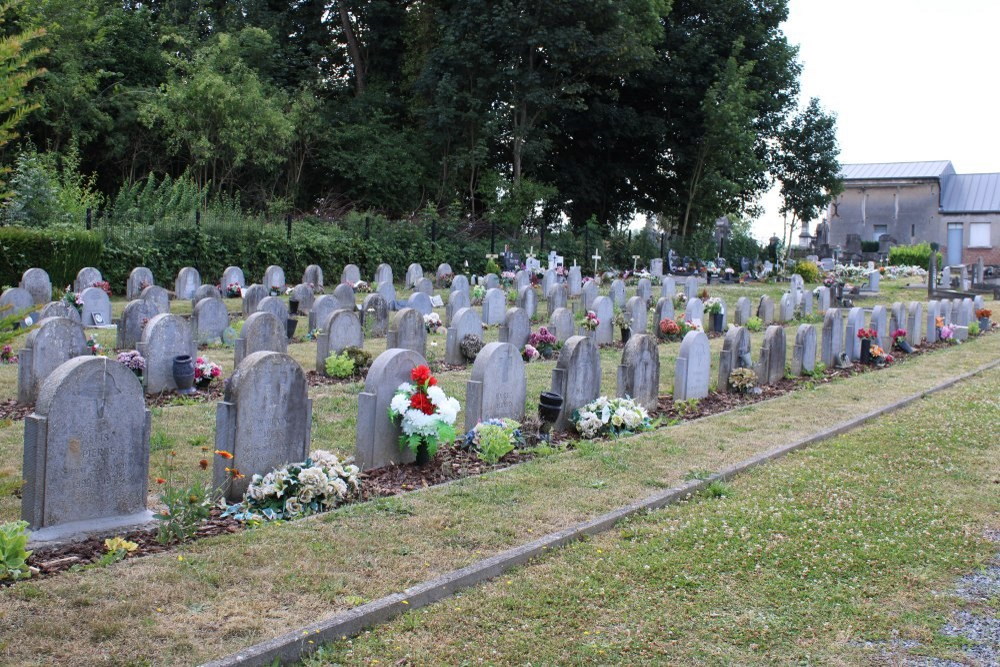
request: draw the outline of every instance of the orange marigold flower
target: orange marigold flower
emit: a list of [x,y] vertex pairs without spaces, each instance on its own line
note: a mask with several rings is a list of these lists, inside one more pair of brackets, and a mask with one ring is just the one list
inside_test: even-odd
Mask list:
[[202,470],[206,470],[209,464],[209,463],[207,459],[201,459],[199,462],[199,466],[200,466]]
[[232,453],[224,450],[215,450],[215,454],[225,459],[230,460],[234,458]]
[[233,480],[237,480],[241,479],[245,477],[245,475],[241,474],[237,468],[228,468],[228,466],[225,470],[230,476]]
[[155,480],[157,484],[163,484],[167,481],[163,478],[159,477],[158,476]]

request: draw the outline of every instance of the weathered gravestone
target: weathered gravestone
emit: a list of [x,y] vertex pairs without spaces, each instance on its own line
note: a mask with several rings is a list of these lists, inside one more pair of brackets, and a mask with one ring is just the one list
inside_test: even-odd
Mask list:
[[940,303],[936,300],[932,300],[927,303],[926,318],[925,337],[928,344],[936,343],[938,339],[936,324],[936,319],[940,314]]
[[563,346],[555,368],[552,372],[551,391],[564,397],[562,408],[553,428],[556,431],[566,431],[570,427],[572,414],[579,408],[596,399],[600,392],[601,373],[599,352],[594,342],[588,336],[573,336]]
[[663,276],[663,260],[660,258],[652,258],[650,264],[650,273],[654,276]]
[[552,286],[554,286],[557,282],[557,275],[554,269],[549,269],[544,272],[541,283],[542,293],[543,295],[547,295]]
[[289,312],[286,303],[280,297],[274,296],[266,296],[258,303],[257,312],[268,312],[275,316],[280,322],[285,323],[289,318]]
[[889,328],[892,330],[896,330],[901,328],[906,329],[906,311],[904,305],[900,302],[894,302],[890,309],[890,317]]
[[613,321],[613,304],[611,298],[604,296],[599,296],[594,299],[591,309],[596,313],[599,323],[595,331],[594,342],[598,345],[609,345],[613,343],[614,332]]
[[855,307],[848,312],[844,342],[845,350],[850,360],[856,362],[860,360],[861,356],[861,340],[857,335],[858,331],[865,328],[865,321],[863,308]]
[[421,266],[415,263],[411,263],[407,270],[405,278],[406,288],[412,288],[416,287],[417,283],[423,276],[423,271]]
[[342,271],[340,282],[352,285],[352,286],[361,280],[361,273],[359,267],[354,264],[347,264]]
[[818,288],[818,311],[824,314],[831,308],[831,292],[830,287],[822,286]]
[[731,392],[736,391],[730,386],[729,378],[733,370],[741,368],[753,368],[751,352],[751,338],[748,330],[741,326],[735,326],[726,332],[722,349],[717,382],[717,391],[724,392]]
[[484,282],[487,290],[501,287],[500,286],[500,280],[498,276],[493,273],[488,273],[485,277]]
[[750,317],[750,309],[751,307],[750,298],[743,296],[738,298],[734,312],[733,317],[734,324],[738,326],[745,326]]
[[194,267],[183,267],[178,273],[175,282],[175,287],[174,291],[176,299],[191,299],[198,287],[202,284],[199,272]]
[[208,298],[198,301],[194,308],[191,320],[192,333],[197,344],[210,344],[221,343],[223,332],[229,327],[229,318],[225,303],[221,298]]
[[675,320],[675,314],[674,310],[673,299],[669,297],[662,297],[657,300],[654,312],[654,328],[658,336],[662,338],[664,335],[659,325],[665,319]]
[[704,323],[704,305],[700,298],[695,297],[688,300],[685,307],[685,320],[691,322]]
[[530,328],[530,321],[526,312],[523,308],[514,307],[507,310],[504,323],[500,326],[498,338],[500,342],[505,342],[510,343],[520,350],[525,346],[531,333]]
[[403,308],[393,314],[388,327],[386,346],[387,350],[395,348],[411,350],[423,357],[425,356],[427,332],[421,314],[412,308]]
[[[952,302],[948,299],[942,299],[939,303],[940,316],[941,316],[944,324],[947,325],[952,323]],[[897,304],[901,307],[903,304]],[[900,321],[906,321],[904,319]]]
[[192,307],[202,300],[207,299],[221,299],[222,295],[219,289],[213,285],[204,284],[199,286],[195,291],[192,297]]
[[392,308],[396,300],[396,292],[392,282],[380,282],[377,288],[377,293],[382,296],[386,303]]
[[530,274],[525,270],[519,270],[515,273],[514,284],[515,291],[520,291],[520,289],[530,286]]
[[471,378],[467,383],[465,413],[465,428],[470,431],[477,423],[494,418],[508,418],[520,422],[524,419],[527,388],[526,381],[525,364],[518,349],[514,345],[503,342],[491,342],[482,349],[477,357],[472,369]]
[[835,307],[825,311],[821,341],[821,362],[828,367],[833,367],[839,356],[844,350],[843,333],[844,329],[841,311]]
[[922,328],[922,303],[914,301],[909,304],[907,311],[907,340],[911,346],[915,347],[920,345],[922,337],[921,326]]
[[466,335],[475,335],[482,339],[483,331],[483,324],[478,312],[469,306],[458,310],[452,320],[451,325],[447,328],[445,362],[454,366],[464,365],[469,362],[463,354],[461,347],[462,341]]
[[[232,454],[232,460],[215,457],[213,472],[213,486],[223,489],[227,500],[234,503],[242,499],[253,475],[264,475],[286,464],[304,461],[308,457],[311,435],[312,406],[304,371],[294,359],[286,354],[265,351],[254,353],[245,358],[226,384],[224,399],[218,403],[216,417],[215,448]],[[244,477],[235,480],[226,468],[238,470]]]
[[774,303],[770,296],[766,295],[762,295],[759,302],[757,310],[757,315],[762,321],[764,325],[771,324],[774,320]]
[[554,284],[549,290],[546,295],[548,315],[551,318],[555,311],[559,308],[567,308],[569,301],[569,293],[567,285],[561,283],[559,284]]
[[661,297],[673,298],[676,293],[676,282],[674,278],[669,276],[663,278],[663,281],[661,287]]
[[878,345],[888,348],[891,344],[891,332],[889,328],[888,313],[885,307],[881,305],[877,305],[872,308],[870,316],[870,327],[876,330],[878,335],[876,341]]
[[626,304],[625,311],[630,322],[632,335],[647,333],[648,320],[647,303],[641,296],[634,296],[629,298]]
[[288,344],[285,323],[269,312],[257,312],[250,315],[243,324],[234,346],[234,368],[239,366],[243,359],[256,352],[268,351],[286,353]]
[[469,281],[467,277],[463,275],[456,275],[452,281],[451,287],[451,291],[464,291],[468,295],[470,291]]
[[640,333],[631,336],[623,351],[621,361],[617,373],[617,396],[622,397],[630,397],[649,411],[655,410],[658,404],[660,372],[660,362],[655,338],[649,334]]
[[588,310],[592,309],[593,300],[599,295],[597,283],[593,280],[589,280],[583,284],[581,290],[581,303],[584,310]]
[[410,297],[407,303],[408,307],[414,309],[422,315],[428,315],[432,313],[434,308],[430,298],[425,292],[419,291],[415,291]]
[[450,277],[453,277],[454,273],[449,263],[441,263],[437,268],[435,275],[435,278],[438,283],[442,283]]
[[550,319],[550,329],[560,343],[565,343],[571,336],[576,335],[576,326],[573,314],[568,308],[560,307],[555,310]]
[[802,324],[798,328],[794,345],[791,369],[792,375],[799,376],[812,373],[815,369],[816,351],[816,337],[815,328],[809,324]]
[[414,350],[390,348],[376,358],[367,375],[363,392],[358,396],[358,415],[356,427],[356,464],[363,470],[370,470],[392,464],[412,463],[416,455],[408,448],[401,448],[399,441],[401,430],[396,420],[390,418],[388,414],[390,403],[401,383],[411,383],[411,372],[414,367],[427,364],[424,357]]
[[74,284],[74,292],[78,293],[89,287],[93,287],[95,284],[103,281],[102,274],[96,268],[90,267],[84,267],[78,271]]
[[502,289],[496,288],[489,288],[486,293],[482,305],[482,320],[488,326],[498,325],[502,323],[506,312],[506,296]]
[[105,357],[78,356],[57,367],[42,384],[34,412],[25,419],[22,501],[22,517],[33,531],[32,541],[43,542],[146,524],[153,516],[146,508],[149,462],[150,414],[145,406],[141,384],[131,370]]
[[321,267],[314,264],[312,264],[307,266],[303,273],[302,280],[302,284],[309,286],[313,291],[320,290],[324,287],[324,275]]
[[434,287],[433,283],[429,278],[423,277],[417,281],[415,288],[416,292],[424,294],[428,296],[432,295],[434,291]]
[[36,328],[28,334],[18,355],[18,385],[17,390],[18,404],[30,404],[35,402],[44,381],[62,364],[72,358],[88,353],[84,331],[79,323],[67,318],[55,317],[41,320]]
[[95,287],[89,287],[79,294],[80,298],[83,302],[81,317],[83,326],[87,327],[94,326],[107,326],[111,325],[111,306],[110,301],[106,293],[103,289]]
[[574,266],[569,269],[568,276],[568,282],[569,296],[572,298],[580,295],[582,288],[582,274],[581,267],[577,266]]
[[789,323],[794,317],[794,303],[792,295],[788,292],[785,292],[781,297],[779,304],[779,310],[778,321],[781,323]]
[[804,289],[804,280],[802,276],[798,274],[792,274],[790,277],[790,291],[793,296],[793,300],[797,303],[798,296]]
[[52,297],[52,284],[49,275],[43,269],[37,268],[29,268],[22,275],[19,287],[27,291],[31,296],[35,305],[41,306],[51,301]]
[[195,358],[196,350],[190,327],[187,321],[177,315],[161,313],[151,318],[143,330],[141,339],[135,347],[145,359],[146,393],[154,394],[177,389],[173,374],[173,362],[175,357],[185,355]]
[[263,285],[257,284],[253,284],[243,290],[242,309],[243,316],[247,317],[256,312],[261,301],[268,296],[268,291]]
[[289,296],[289,301],[298,301],[298,314],[308,314],[314,305],[315,295],[313,288],[306,284],[299,284],[292,288],[292,292]]
[[391,284],[393,281],[393,272],[391,266],[382,262],[376,269],[374,280],[376,285],[386,282]]
[[[0,295],[0,317],[6,317],[12,315],[21,314],[22,318],[30,317],[34,320],[36,316],[36,305],[31,295],[27,290],[20,288],[9,288]],[[109,325],[110,321],[110,302],[108,302],[108,316],[104,323]],[[100,291],[103,296],[104,292],[98,288],[88,288]],[[108,300],[105,294],[105,300]]]
[[321,329],[322,325],[333,311],[339,309],[343,308],[333,295],[321,295],[314,301],[313,305],[308,314],[308,327],[310,331]]
[[455,313],[461,309],[471,307],[471,301],[468,294],[463,291],[452,291],[449,294],[445,315],[445,322],[446,326],[450,326],[452,320]]
[[651,301],[652,293],[652,286],[651,281],[647,278],[641,278],[638,282],[636,291],[636,295],[643,300],[644,303],[648,305]]
[[326,359],[333,354],[338,354],[348,347],[362,348],[364,343],[362,325],[357,312],[349,310],[339,309],[332,312],[321,326],[322,332],[317,338],[316,357],[316,371],[322,375],[327,375],[326,368]]
[[706,335],[699,331],[689,331],[685,336],[681,344],[675,368],[673,399],[675,403],[695,399],[700,399],[708,396],[710,380],[710,359],[711,355],[709,341]]
[[689,276],[685,281],[684,291],[687,299],[690,300],[697,297],[698,289],[698,285],[697,278],[693,276]]
[[522,309],[527,313],[529,320],[534,317],[537,311],[537,296],[533,287],[529,286],[519,290],[516,302],[516,306]]
[[340,283],[335,287],[332,295],[341,309],[356,310],[355,293],[353,287],[345,283]]
[[785,372],[785,365],[787,356],[785,332],[783,326],[773,325],[768,327],[765,332],[759,360],[755,370],[759,382],[764,385],[772,385],[783,379]]
[[154,302],[143,299],[136,299],[129,302],[125,307],[117,327],[117,334],[116,347],[123,350],[134,349],[141,338],[143,330],[147,322],[160,313]]
[[799,293],[799,301],[797,307],[801,315],[808,316],[812,316],[814,311],[814,295],[812,291],[806,290]]
[[878,270],[873,270],[868,273],[868,283],[860,290],[863,292],[877,294],[880,290],[880,279],[881,275]]
[[234,285],[239,287],[241,291],[247,286],[244,273],[240,267],[230,266],[224,270],[220,283],[221,289],[224,294],[227,294],[230,287]]
[[283,268],[276,265],[271,265],[266,268],[262,283],[266,291],[270,294],[275,294],[280,295],[284,290],[286,283],[286,278]]
[[39,315],[39,320],[45,319],[51,317],[64,317],[72,320],[78,324],[82,324],[82,320],[80,312],[73,306],[62,300],[50,302],[43,307]]
[[367,335],[373,337],[380,337],[385,336],[388,325],[388,305],[379,293],[371,293],[366,296],[363,301],[361,311],[361,318],[362,326]]
[[154,278],[150,269],[146,267],[136,267],[131,271],[126,284],[126,299],[131,300],[139,299],[144,289],[155,284]]
[[609,295],[615,308],[624,308],[626,302],[625,291],[625,285],[623,281],[619,279],[615,279],[611,285]]

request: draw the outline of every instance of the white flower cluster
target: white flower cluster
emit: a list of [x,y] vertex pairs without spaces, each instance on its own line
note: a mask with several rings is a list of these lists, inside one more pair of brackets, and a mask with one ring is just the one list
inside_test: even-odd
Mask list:
[[579,409],[574,415],[573,421],[576,429],[583,438],[590,439],[606,434],[611,434],[615,435],[626,432],[634,432],[651,428],[651,422],[648,413],[645,408],[629,398],[610,398],[602,396]]
[[410,407],[410,398],[416,390],[415,386],[409,383],[404,383],[400,385],[390,403],[390,410],[391,414],[402,418],[401,427],[404,434],[432,437],[437,435],[439,422],[451,425],[455,423],[460,407],[459,400],[447,396],[441,388],[435,385],[427,388],[427,396],[435,409],[434,413],[426,414],[421,410]]
[[432,313],[423,316],[423,322],[428,333],[442,333],[447,331],[440,317],[437,313]]
[[316,450],[306,462],[284,466],[262,476],[258,474],[253,475],[244,500],[249,513],[259,512],[269,519],[282,518],[288,519],[301,514],[328,510],[361,488],[358,478],[359,468],[349,463],[350,459],[342,461],[335,455],[325,450]]

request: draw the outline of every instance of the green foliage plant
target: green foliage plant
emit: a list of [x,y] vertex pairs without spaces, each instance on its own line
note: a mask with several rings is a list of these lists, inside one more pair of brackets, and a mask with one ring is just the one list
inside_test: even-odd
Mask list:
[[821,279],[819,267],[813,262],[804,260],[798,260],[794,266],[793,273],[800,275],[806,284],[818,284]]
[[763,322],[761,318],[757,316],[751,316],[747,321],[745,325],[748,331],[753,332],[758,332],[762,331],[763,327]]
[[[923,243],[912,245],[902,245],[894,246],[889,249],[888,263],[891,265],[902,266],[918,266],[929,271],[930,258],[932,251],[929,243],[923,241]],[[937,252],[937,268],[942,268],[943,258],[942,253]]]
[[352,376],[355,370],[355,361],[345,352],[342,352],[329,355],[325,362],[325,368],[328,376],[339,378],[346,378]]
[[31,571],[27,564],[27,560],[32,552],[26,550],[28,537],[26,529],[29,524],[23,520],[0,524],[0,581],[9,580],[17,580],[30,577]]

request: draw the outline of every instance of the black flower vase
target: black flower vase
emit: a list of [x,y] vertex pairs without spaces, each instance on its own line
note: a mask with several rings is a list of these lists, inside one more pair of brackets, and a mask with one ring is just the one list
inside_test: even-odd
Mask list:
[[194,364],[190,355],[181,355],[174,357],[172,371],[174,381],[177,388],[177,392],[181,394],[189,394],[194,392],[193,388],[195,376]]
[[979,318],[980,332],[984,333],[991,330],[991,321],[989,317],[983,317]]
[[712,313],[711,316],[712,330],[718,333],[722,333],[723,329],[723,313]]
[[622,343],[625,344],[629,341],[631,334],[630,328],[620,328]]
[[861,363],[868,364],[872,362],[871,349],[871,339],[866,338],[861,340]]
[[294,318],[288,318],[286,321],[286,331],[287,337],[290,341],[293,337],[297,326],[298,320]]
[[295,299],[289,299],[289,311],[290,315],[297,315],[299,308],[299,301]]
[[426,465],[430,460],[430,456],[427,443],[422,441],[417,448],[415,461],[417,465]]
[[913,349],[911,345],[904,339],[897,342],[896,344],[899,350],[903,352],[908,354],[913,353]]

